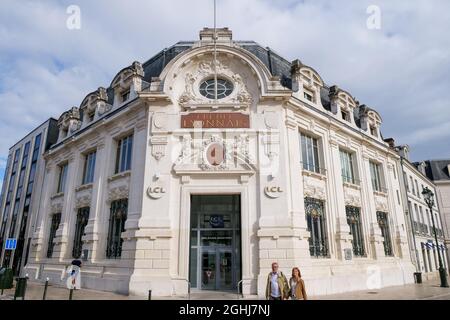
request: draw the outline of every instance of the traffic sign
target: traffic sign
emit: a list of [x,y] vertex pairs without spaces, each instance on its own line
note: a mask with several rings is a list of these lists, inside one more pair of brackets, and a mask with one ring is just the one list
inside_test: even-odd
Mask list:
[[6,238],[5,245],[5,250],[15,250],[17,245],[17,239],[15,238],[8,238],[7,240]]

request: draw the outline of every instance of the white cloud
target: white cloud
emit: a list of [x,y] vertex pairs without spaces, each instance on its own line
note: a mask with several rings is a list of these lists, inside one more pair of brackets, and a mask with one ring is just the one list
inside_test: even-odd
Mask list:
[[[382,131],[385,137],[392,136],[400,143],[411,144],[414,158],[450,157],[450,142],[448,128],[450,117],[448,110],[450,79],[450,39],[445,33],[450,27],[450,2],[443,0],[428,1],[419,0],[406,3],[402,1],[352,0],[341,1],[311,0],[298,1],[250,0],[218,0],[218,25],[231,27],[235,39],[256,41],[273,49],[291,60],[297,58],[317,69],[328,84],[336,84],[352,93],[359,101],[379,110],[384,120]],[[198,31],[205,26],[212,26],[212,0],[174,1],[139,0],[119,1],[59,1],[3,0],[0,15],[0,103],[1,119],[0,155],[7,155],[8,147],[50,116],[57,117],[69,107],[79,104],[86,94],[101,86],[108,86],[113,76],[122,68],[135,60],[145,61],[162,49],[180,40],[198,39]],[[67,30],[66,25],[66,7],[73,3],[81,7],[82,30]],[[382,30],[366,29],[367,7],[373,3],[381,8]]]

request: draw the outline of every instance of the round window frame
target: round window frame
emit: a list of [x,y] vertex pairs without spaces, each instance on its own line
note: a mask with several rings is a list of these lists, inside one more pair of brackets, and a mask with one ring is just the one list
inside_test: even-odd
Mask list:
[[[227,77],[219,76],[218,78],[217,76],[217,81],[224,81],[231,85],[231,90],[229,94],[222,96],[224,97],[219,97],[219,89],[218,91],[218,95],[217,100],[221,100],[231,96],[235,90],[235,86],[232,81],[228,78]],[[201,96],[205,98],[210,100],[214,100],[214,96],[211,97],[207,96],[209,93],[208,94],[206,87],[204,91],[205,93],[206,91],[206,95],[204,94],[202,92],[202,85],[207,82],[210,81],[214,81],[214,77],[209,77],[200,81],[198,87],[198,91]],[[224,92],[228,92],[227,91],[226,87]]]

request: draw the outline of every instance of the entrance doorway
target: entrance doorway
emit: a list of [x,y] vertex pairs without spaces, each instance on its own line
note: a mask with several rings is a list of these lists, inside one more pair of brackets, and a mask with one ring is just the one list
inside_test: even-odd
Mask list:
[[190,248],[190,280],[192,288],[204,290],[218,290],[222,291],[231,290],[235,290],[237,283],[241,278],[240,221],[240,195],[191,195],[191,225]]

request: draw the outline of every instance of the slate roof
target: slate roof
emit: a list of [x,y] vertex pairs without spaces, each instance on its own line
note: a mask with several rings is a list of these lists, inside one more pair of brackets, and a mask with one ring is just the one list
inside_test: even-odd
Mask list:
[[[445,180],[450,180],[450,174],[448,166],[450,165],[450,159],[446,159],[448,160],[430,160],[424,161],[426,165],[425,170],[425,172],[428,178],[434,181]],[[413,164],[417,167],[421,162],[416,162]]]
[[[291,67],[291,63],[268,47],[264,47],[253,41],[235,41],[241,48],[249,52],[258,58],[269,70],[272,76],[278,76],[282,85],[287,88],[292,90]],[[143,64],[144,71],[145,75],[144,80],[151,83],[151,77],[158,77],[162,71],[172,59],[186,50],[191,49],[195,42],[193,41],[180,41],[174,45],[161,51]],[[321,91],[321,97],[322,103],[325,109],[330,111],[329,87],[323,87]]]
[[[268,47],[264,47],[253,41],[234,41],[234,43],[239,45],[243,49],[257,57],[268,69],[272,76],[279,76],[281,85],[289,89],[292,89],[291,69],[292,63],[285,59]],[[159,77],[164,68],[170,63],[170,61],[185,51],[191,49],[197,41],[180,41],[172,46],[161,51],[147,61],[143,63],[144,75],[144,81],[151,83],[150,82],[153,77]],[[325,83],[321,90],[321,101],[324,109],[331,111],[331,107],[329,95],[330,93],[330,88]],[[108,102],[112,105],[114,97],[114,91],[111,87],[107,88]],[[360,121],[359,108],[356,108],[354,116],[356,125],[361,128]]]

